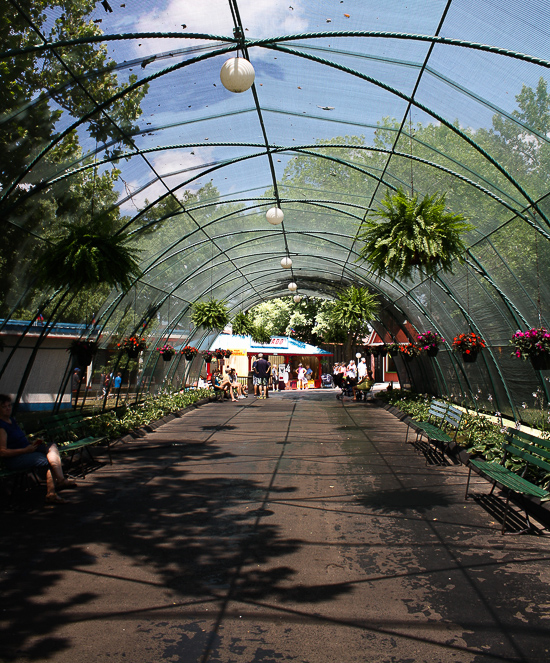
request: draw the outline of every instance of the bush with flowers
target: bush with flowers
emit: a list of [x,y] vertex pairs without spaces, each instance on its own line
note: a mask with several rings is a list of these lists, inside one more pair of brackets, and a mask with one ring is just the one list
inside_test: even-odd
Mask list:
[[161,355],[163,359],[170,359],[176,354],[176,350],[173,346],[169,344],[165,344],[165,345],[157,349]]
[[532,328],[524,332],[518,331],[510,338],[510,342],[515,348],[512,356],[526,360],[539,356],[546,356],[550,357],[550,332],[545,328]]
[[431,331],[426,331],[426,332],[419,334],[417,338],[417,343],[420,347],[422,351],[428,351],[431,349],[436,349],[446,341],[439,333]]
[[181,349],[181,354],[183,354],[187,359],[191,359],[198,354],[198,350],[196,347],[188,345]]
[[210,363],[212,361],[213,355],[212,351],[207,350],[202,352],[202,356],[204,360],[206,363]]
[[484,348],[486,347],[485,342],[481,336],[473,332],[469,332],[468,334],[461,334],[455,337],[454,337],[452,345],[454,351],[461,352],[466,355],[476,354]]

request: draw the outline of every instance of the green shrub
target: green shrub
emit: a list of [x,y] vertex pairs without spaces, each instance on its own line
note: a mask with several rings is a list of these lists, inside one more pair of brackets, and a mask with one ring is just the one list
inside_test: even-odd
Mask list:
[[90,434],[100,437],[105,436],[112,440],[123,436],[133,430],[139,428],[162,418],[168,414],[176,412],[202,399],[213,396],[213,391],[206,388],[183,392],[163,392],[156,396],[148,396],[143,402],[119,409],[118,414],[113,411],[94,416],[89,421]]

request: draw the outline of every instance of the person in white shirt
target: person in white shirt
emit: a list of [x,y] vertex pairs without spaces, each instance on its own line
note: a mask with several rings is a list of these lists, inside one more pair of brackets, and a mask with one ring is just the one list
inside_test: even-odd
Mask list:
[[297,385],[298,389],[307,389],[307,382],[306,369],[301,365],[303,364],[299,364],[297,372],[297,380],[298,384]]
[[367,375],[367,368],[366,361],[364,357],[362,357],[359,363],[357,369],[359,382],[360,381]]

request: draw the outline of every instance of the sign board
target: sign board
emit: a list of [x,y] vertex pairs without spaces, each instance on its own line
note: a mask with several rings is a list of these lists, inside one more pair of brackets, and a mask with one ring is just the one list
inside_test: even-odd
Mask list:
[[288,349],[288,337],[272,337],[269,344],[259,344],[251,340],[250,347],[254,348],[270,350]]
[[246,349],[231,349],[232,356],[247,356],[247,352]]

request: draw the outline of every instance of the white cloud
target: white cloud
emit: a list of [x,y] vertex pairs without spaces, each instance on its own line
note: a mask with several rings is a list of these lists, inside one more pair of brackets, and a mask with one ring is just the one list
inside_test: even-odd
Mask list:
[[[137,18],[136,27],[137,31],[182,31],[182,24],[187,25],[183,32],[196,32],[224,36],[233,34],[233,21],[227,0],[202,0],[198,2],[183,2],[183,0],[169,0],[165,6],[152,9]],[[289,0],[239,0],[239,11],[244,28],[247,29],[246,37],[252,39],[261,38],[278,34],[291,34],[304,31],[308,24],[301,0],[293,1],[289,6]],[[155,50],[167,51],[167,41],[155,43]],[[140,50],[142,54],[144,46],[150,51],[152,44],[144,44]],[[198,43],[194,40],[191,45]]]
[[[204,164],[213,160],[214,149],[210,147],[194,148],[192,152],[188,150],[169,150],[151,159],[155,170],[170,189],[185,181],[200,171]],[[128,213],[136,212],[136,208],[142,208],[146,199],[151,203],[168,191],[165,186],[157,179],[143,189],[139,190],[155,177],[153,172],[150,171],[139,180],[127,181],[126,195],[135,192],[132,197],[121,205],[121,211]],[[184,190],[196,191],[204,184],[199,180],[175,192],[180,199]]]

